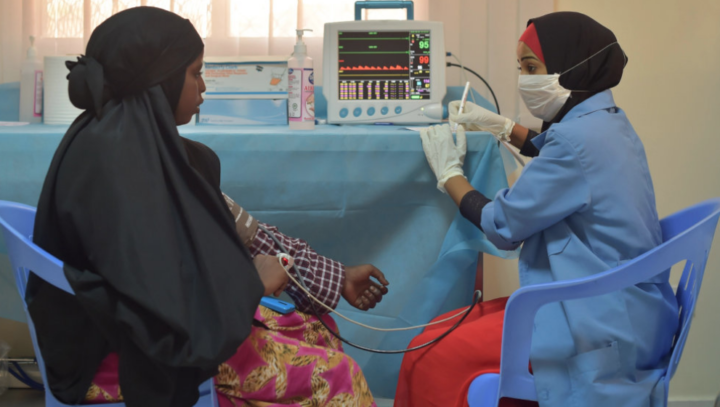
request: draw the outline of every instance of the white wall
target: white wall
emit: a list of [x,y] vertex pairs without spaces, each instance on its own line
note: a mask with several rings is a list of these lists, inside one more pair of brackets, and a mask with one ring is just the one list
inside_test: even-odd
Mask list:
[[[556,0],[557,10],[579,11],[589,15],[614,31],[630,60],[622,81],[614,92],[616,101],[627,113],[645,146],[656,191],[658,211],[662,217],[710,197],[720,196],[720,160],[716,157],[720,147],[718,131],[720,74],[720,1],[714,0],[603,0]],[[707,267],[697,310],[688,342],[677,374],[671,385],[671,399],[698,399],[713,400],[720,390],[720,295],[720,236],[716,237]]]
[[0,0],[0,83],[20,81],[21,60],[23,46],[22,39],[22,2],[17,0]]

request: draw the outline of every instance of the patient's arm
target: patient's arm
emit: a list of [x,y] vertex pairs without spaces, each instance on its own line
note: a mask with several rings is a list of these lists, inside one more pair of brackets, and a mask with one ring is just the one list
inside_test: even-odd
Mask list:
[[[274,235],[288,251],[293,258],[301,276],[297,275],[294,267],[290,271],[297,280],[302,277],[311,294],[324,304],[334,309],[342,295],[352,306],[365,311],[374,308],[388,291],[387,287],[388,283],[382,272],[372,265],[363,265],[345,268],[341,263],[317,254],[305,241],[284,235],[274,226],[261,224],[228,196],[223,194],[229,209],[236,223],[236,229],[241,240],[248,248],[253,257],[260,255],[276,255],[281,251],[271,237],[258,227],[260,225]],[[312,312],[311,300],[298,285],[290,281],[286,290],[296,303],[297,309],[304,312]],[[328,312],[325,308],[319,306],[315,308],[321,313]],[[379,283],[372,280],[376,279]]]
[[[334,309],[339,302],[345,281],[345,268],[343,264],[320,255],[311,248],[308,243],[300,239],[289,237],[279,232],[276,227],[264,224],[260,224],[275,235],[278,240],[288,249],[288,254],[294,258],[296,265],[303,277],[305,283],[313,295],[325,304]],[[274,255],[281,252],[273,240],[262,230],[258,230],[254,240],[249,250],[253,257],[260,254]],[[304,312],[312,312],[311,301],[307,296],[294,282],[290,281],[286,291],[293,299],[298,310]],[[319,312],[325,314],[326,310],[320,306],[316,306]],[[294,269],[289,270],[297,280],[300,276],[296,275]]]

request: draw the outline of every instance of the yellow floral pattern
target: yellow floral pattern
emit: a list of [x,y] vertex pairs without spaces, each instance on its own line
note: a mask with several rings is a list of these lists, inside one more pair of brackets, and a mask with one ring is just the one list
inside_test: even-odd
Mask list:
[[116,403],[124,401],[119,384],[117,388],[116,396],[111,395],[109,392],[94,383],[92,383],[85,397],[85,401],[90,403]]
[[[235,382],[233,391],[229,391],[233,386],[220,377],[237,377],[230,375],[216,375],[216,386],[219,392],[227,397],[221,397],[221,406],[250,407],[268,407],[280,404],[296,407],[369,407],[375,405],[363,373],[354,361],[342,351],[340,343],[316,317],[297,312],[290,316],[281,314],[261,306],[256,316],[268,329],[255,329],[248,341],[254,353],[262,359],[262,363],[253,368],[242,383]],[[307,380],[307,396],[298,396],[294,394],[287,394],[290,380]],[[351,378],[352,386],[344,391],[334,391],[333,379],[337,377]],[[312,372],[306,377],[292,377],[291,369],[312,367]],[[266,398],[262,400],[251,397],[259,392],[266,394],[272,393],[272,400]],[[228,363],[233,364],[232,358]]]

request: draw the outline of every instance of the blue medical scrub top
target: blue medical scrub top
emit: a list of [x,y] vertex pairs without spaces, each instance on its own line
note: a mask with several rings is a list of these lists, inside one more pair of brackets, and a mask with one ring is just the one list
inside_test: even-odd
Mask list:
[[[636,257],[660,244],[662,240],[653,187],[643,146],[623,111],[615,106],[611,91],[607,90],[592,97],[573,108],[563,119],[532,140],[540,152],[527,166],[512,188],[499,191],[495,200],[483,208],[481,225],[489,240],[500,249],[514,249],[524,242],[519,261],[520,284],[524,286],[585,277],[608,270]],[[650,281],[608,295],[549,304],[541,308],[535,320],[531,358],[540,407],[622,407],[662,406],[664,396],[663,384],[659,383],[678,323],[678,306],[669,280],[669,270]]]

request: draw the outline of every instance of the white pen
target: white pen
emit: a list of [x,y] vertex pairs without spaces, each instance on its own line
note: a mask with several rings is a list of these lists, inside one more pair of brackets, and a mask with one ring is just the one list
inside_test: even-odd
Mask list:
[[[457,114],[460,115],[463,113],[465,103],[466,103],[467,98],[470,87],[470,82],[468,81],[465,86],[462,97],[460,106]],[[458,125],[457,121],[453,128],[453,132],[456,132]]]

